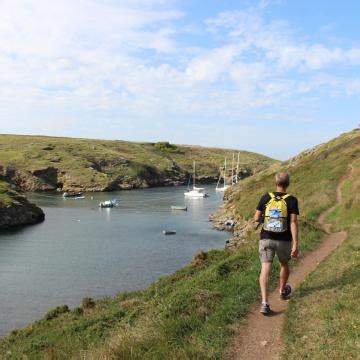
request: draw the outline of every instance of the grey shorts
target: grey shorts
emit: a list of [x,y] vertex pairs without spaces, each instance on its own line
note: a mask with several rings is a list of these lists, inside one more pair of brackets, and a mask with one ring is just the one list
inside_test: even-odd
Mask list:
[[291,254],[292,244],[290,241],[286,241],[267,239],[261,239],[259,245],[259,257],[261,262],[272,262],[276,253],[278,257],[280,262],[287,263],[291,258]]

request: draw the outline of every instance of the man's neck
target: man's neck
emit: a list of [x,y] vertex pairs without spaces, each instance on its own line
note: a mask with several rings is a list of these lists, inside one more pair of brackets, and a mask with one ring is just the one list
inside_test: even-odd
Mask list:
[[276,190],[277,192],[281,192],[286,193],[286,188],[285,188],[278,186],[277,185]]

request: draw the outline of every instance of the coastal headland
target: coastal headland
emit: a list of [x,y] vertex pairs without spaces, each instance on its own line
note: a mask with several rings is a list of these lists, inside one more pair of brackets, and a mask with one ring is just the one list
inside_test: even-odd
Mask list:
[[[116,140],[98,140],[37,136],[0,135],[0,179],[7,181],[23,191],[85,191],[89,192],[100,191],[106,191],[186,184],[193,169],[193,162],[196,161],[196,179],[198,183],[209,183],[217,181],[219,174],[219,169],[223,164],[226,156],[229,164],[235,154],[237,159],[237,150],[210,148],[186,145],[175,145],[168,142],[147,143],[131,142]],[[260,154],[240,150],[239,159],[239,177],[244,178],[263,170],[276,161]]]

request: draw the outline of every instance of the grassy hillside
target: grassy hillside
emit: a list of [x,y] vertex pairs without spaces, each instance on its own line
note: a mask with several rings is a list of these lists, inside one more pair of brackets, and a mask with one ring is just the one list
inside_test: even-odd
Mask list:
[[[245,242],[234,251],[212,251],[195,256],[192,264],[158,281],[143,291],[122,294],[110,299],[98,300],[95,304],[85,299],[82,307],[69,311],[65,305],[50,312],[41,320],[21,330],[14,331],[0,342],[0,353],[9,358],[22,358],[25,354],[31,359],[95,358],[138,359],[221,359],[225,348],[232,335],[231,325],[243,317],[251,304],[259,299],[259,293],[257,280],[259,268],[257,250],[257,234],[250,231]],[[311,250],[321,238],[323,234],[314,221],[319,211],[334,203],[336,185],[351,163],[360,156],[360,132],[353,131],[283,164],[282,168],[289,168],[293,181],[290,191],[299,197],[302,216],[300,249],[302,253]],[[278,166],[273,167],[246,181],[228,194],[230,200],[226,207],[231,214],[234,210],[239,218],[248,218],[252,216],[260,195],[273,186],[273,178]],[[345,203],[349,210],[358,207],[357,202]],[[278,273],[274,271],[272,281],[273,287]]]
[[333,231],[348,230],[348,237],[343,244],[327,259],[318,267],[296,292],[288,310],[286,326],[284,333],[285,347],[283,354],[283,359],[357,359],[359,355],[360,333],[360,315],[359,308],[360,286],[359,282],[360,274],[360,243],[359,239],[360,223],[360,160],[358,155],[353,161],[354,171],[352,178],[347,180],[343,189],[343,203],[337,206],[335,210],[329,215],[327,220],[333,224]]
[[[142,187],[183,183],[187,181],[188,173],[192,172],[193,160],[197,163],[197,177],[207,181],[217,179],[219,167],[223,164],[225,155],[230,160],[234,151],[221,149],[192,146],[173,145],[166,142],[150,143],[140,143],[132,142],[34,136],[0,135],[0,165],[2,169],[3,177],[25,190],[80,190],[95,191],[112,190],[124,188]],[[258,154],[242,151],[240,155],[240,168],[252,172],[257,172],[267,167],[274,160]]]
[[313,149],[307,151],[290,160],[280,164],[275,164],[268,169],[255,176],[242,181],[227,194],[228,201],[227,208],[234,210],[235,215],[247,219],[253,216],[255,206],[262,194],[274,189],[274,174],[280,170],[286,170],[290,173],[291,179],[291,184],[288,191],[299,199],[300,213],[302,219],[311,220],[315,220],[321,211],[331,206],[335,201],[335,190],[337,184],[351,162],[356,158],[360,156],[360,130],[354,130],[354,131],[344,134],[325,144],[320,145]]

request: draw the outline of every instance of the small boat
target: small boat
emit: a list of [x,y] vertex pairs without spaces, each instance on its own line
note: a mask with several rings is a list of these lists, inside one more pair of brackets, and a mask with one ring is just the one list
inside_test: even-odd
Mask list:
[[175,235],[176,233],[176,231],[174,230],[164,230],[161,232],[165,235]]
[[112,208],[116,205],[115,204],[112,200],[105,200],[107,201],[101,202],[99,203],[99,207],[102,208]]
[[172,205],[171,208],[171,210],[178,210],[187,211],[187,206],[177,205]]
[[62,196],[64,197],[62,198],[81,198],[79,197],[83,198],[83,193],[81,192],[64,192]]

